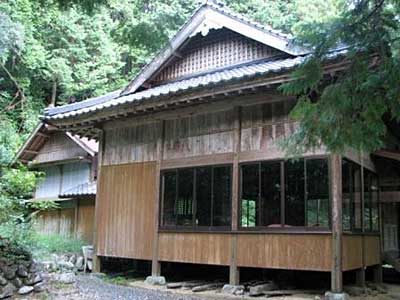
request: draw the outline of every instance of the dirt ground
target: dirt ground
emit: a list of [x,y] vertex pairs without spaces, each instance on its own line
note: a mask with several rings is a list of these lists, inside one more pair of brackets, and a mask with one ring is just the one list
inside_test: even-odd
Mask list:
[[[167,290],[166,287],[157,287],[146,285],[143,280],[129,281],[123,283],[123,285],[110,282],[104,279],[89,275],[78,275],[76,283],[68,285],[50,281],[47,285],[47,291],[37,294],[16,297],[15,299],[26,300],[107,300],[115,299],[128,300],[186,300],[209,299],[246,299],[268,299],[264,296],[259,297],[237,296],[232,296],[223,294],[219,291],[213,291],[194,293],[189,290]],[[362,296],[349,298],[356,300],[400,300],[400,285],[386,284],[389,293],[383,294]],[[267,298],[277,300],[294,300],[323,299],[323,295],[319,294],[307,295],[298,294],[290,296]]]

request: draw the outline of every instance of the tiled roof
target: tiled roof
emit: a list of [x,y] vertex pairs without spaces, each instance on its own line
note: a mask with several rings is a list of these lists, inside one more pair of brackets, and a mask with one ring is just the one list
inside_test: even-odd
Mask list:
[[119,96],[122,90],[118,90],[111,92],[101,96],[97,97],[90,98],[85,100],[73,103],[55,107],[49,107],[45,109],[45,115],[53,115],[62,113],[83,108],[92,106],[96,104],[100,104],[106,102]]
[[74,117],[118,106],[123,104],[141,101],[161,96],[171,95],[176,93],[198,88],[205,87],[221,83],[264,75],[271,73],[276,73],[289,70],[301,64],[305,59],[305,57],[292,58],[277,60],[260,61],[228,68],[207,73],[172,82],[142,91],[124,96],[111,97],[107,101],[103,101],[102,97],[87,100],[71,105],[67,105],[56,108],[52,108],[45,110],[45,119],[50,120],[55,120]]
[[68,190],[61,193],[60,193],[59,197],[62,198],[70,197],[83,196],[89,196],[96,195],[97,185],[97,181],[92,181],[94,182],[88,182],[81,184],[78,185]]

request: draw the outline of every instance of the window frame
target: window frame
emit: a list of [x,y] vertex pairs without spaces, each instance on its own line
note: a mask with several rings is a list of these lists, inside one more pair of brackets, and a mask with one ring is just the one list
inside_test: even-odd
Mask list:
[[[229,197],[230,204],[229,211],[230,219],[232,220],[232,191],[233,169],[233,163],[223,163],[221,164],[205,165],[185,167],[178,168],[162,169],[160,172],[160,190],[159,201],[160,205],[159,216],[159,231],[164,231],[196,232],[230,232],[232,228],[232,222],[227,226],[200,226],[196,225],[197,201],[197,169],[202,168],[211,168],[211,200],[210,221],[213,225],[214,209],[214,169],[220,167],[229,167],[230,182],[231,181]],[[178,225],[175,219],[175,225],[164,225],[164,207],[165,185],[165,173],[174,172],[176,173],[175,202],[179,194],[179,185],[177,184],[179,180],[179,170],[189,170],[191,169],[193,173],[193,196],[192,211],[193,217],[191,226],[183,225]]]
[[[259,232],[269,232],[273,233],[280,232],[311,232],[320,233],[331,232],[331,163],[328,155],[316,155],[314,156],[301,157],[304,165],[304,189],[305,221],[307,221],[307,189],[307,171],[306,162],[309,160],[315,160],[322,159],[326,160],[328,169],[328,201],[329,207],[328,211],[329,227],[323,227],[294,226],[290,227],[285,226],[286,212],[286,186],[285,159],[280,159],[262,160],[243,162],[239,163],[239,176],[238,213],[238,222],[237,226],[239,231],[250,232],[254,231]],[[280,197],[280,226],[278,227],[257,226],[251,227],[245,227],[241,226],[242,210],[242,206],[241,204],[242,198],[243,176],[242,167],[250,165],[259,165],[259,193],[257,201],[260,201],[261,197],[261,169],[262,163],[273,163],[278,161],[280,164],[280,182],[281,186]],[[258,213],[256,217],[260,217]]]
[[[380,232],[380,224],[381,220],[380,213],[380,198],[379,177],[377,173],[369,169],[364,168],[363,175],[363,210],[362,214],[363,218],[362,222],[363,232],[366,233],[375,234]],[[373,224],[373,210],[375,205],[376,205],[375,209],[377,210],[377,225],[378,227],[375,231]],[[376,203],[373,199],[373,191],[372,189],[373,177],[375,177],[377,187],[376,194]],[[369,224],[366,224],[365,213],[366,215],[366,205],[367,201],[369,205]],[[366,197],[367,192],[368,196]],[[368,186],[368,191],[367,189]]]
[[[349,187],[351,195],[350,197],[351,201],[350,210],[350,229],[346,230],[343,226],[343,231],[345,234],[366,235],[375,235],[380,233],[381,220],[380,209],[380,178],[376,172],[351,159],[347,157],[343,157],[342,160],[345,160],[352,165],[350,169],[349,167],[350,183]],[[371,191],[367,192],[365,188],[366,184],[365,179],[365,173],[369,173],[376,177],[377,181],[378,190],[377,191],[377,203],[378,230],[372,230],[372,201],[372,197],[370,194],[370,219],[369,230],[365,226],[365,211],[366,193],[371,193]],[[352,178],[353,167],[355,165],[360,168],[360,199],[361,197],[360,209],[361,227],[355,227],[355,215],[356,211],[354,208],[355,199],[354,192],[355,187],[354,180],[353,176]]]

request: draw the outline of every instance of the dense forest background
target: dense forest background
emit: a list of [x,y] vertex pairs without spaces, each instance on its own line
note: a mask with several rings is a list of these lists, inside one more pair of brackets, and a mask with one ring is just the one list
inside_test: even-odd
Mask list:
[[[0,3],[0,165],[8,164],[23,141],[38,122],[42,109],[52,103],[59,105],[73,101],[78,101],[123,87],[167,42],[201,2],[194,0],[104,0],[100,1],[78,0],[63,1],[49,0],[5,0]],[[232,9],[260,22],[300,37],[308,24],[320,25],[320,31],[335,18],[339,16],[344,4],[344,0],[226,0],[225,4]]]

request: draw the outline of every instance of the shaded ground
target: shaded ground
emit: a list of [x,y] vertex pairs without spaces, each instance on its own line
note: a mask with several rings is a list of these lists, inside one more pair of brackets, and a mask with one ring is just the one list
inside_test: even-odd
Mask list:
[[[44,292],[39,294],[15,298],[17,299],[38,300],[110,300],[116,299],[127,300],[189,300],[212,299],[268,299],[264,297],[258,297],[254,298],[238,296],[227,296],[218,292],[213,291],[200,293],[195,295],[189,291],[172,291],[168,290],[164,287],[150,287],[145,285],[143,281],[125,282],[127,286],[116,284],[88,275],[79,275],[75,284],[69,285],[54,283],[49,283],[48,292]],[[400,285],[389,285],[389,294],[374,296],[365,296],[350,299],[379,300],[387,300],[400,299]],[[295,300],[312,299],[324,299],[315,295],[297,295],[289,297],[281,297],[267,298],[276,300],[291,299]]]

